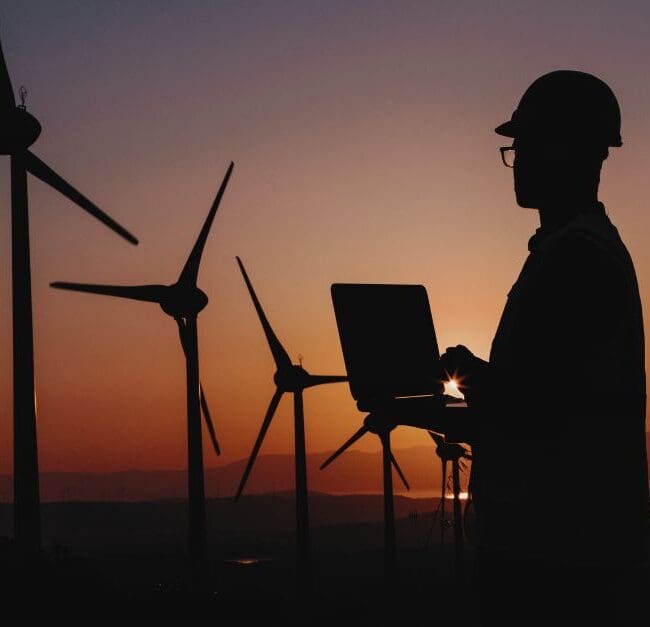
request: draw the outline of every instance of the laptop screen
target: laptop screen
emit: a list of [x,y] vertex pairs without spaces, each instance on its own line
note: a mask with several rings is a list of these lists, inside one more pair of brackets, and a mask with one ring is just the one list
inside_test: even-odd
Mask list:
[[437,394],[440,390],[437,379],[438,373],[439,352],[426,290],[423,285],[377,284],[354,284],[336,283],[331,285],[331,294],[351,392],[355,400],[363,400]]

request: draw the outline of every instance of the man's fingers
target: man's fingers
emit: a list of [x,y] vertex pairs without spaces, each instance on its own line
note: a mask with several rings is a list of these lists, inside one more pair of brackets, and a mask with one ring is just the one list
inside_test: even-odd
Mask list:
[[441,357],[440,361],[442,367],[446,370],[449,375],[459,371],[466,370],[474,359],[474,355],[463,345],[458,345],[454,347],[448,347],[445,352]]
[[440,359],[440,365],[442,370],[448,379],[452,378],[453,374],[461,368],[461,361],[458,356],[448,351],[442,355]]

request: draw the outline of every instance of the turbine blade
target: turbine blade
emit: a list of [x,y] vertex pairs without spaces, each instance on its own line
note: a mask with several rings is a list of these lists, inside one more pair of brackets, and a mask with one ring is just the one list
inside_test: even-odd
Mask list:
[[410,490],[410,486],[396,459],[391,451],[390,455],[391,457],[391,462],[401,479],[406,489],[406,490]]
[[428,431],[428,433],[434,442],[439,446],[444,445],[445,443],[445,438],[442,436],[434,432],[430,431]]
[[236,257],[238,263],[261,323],[275,361],[277,369],[287,368],[291,366],[291,360],[285,349],[281,344],[270,325],[262,308],[247,274],[243,264],[240,258]]
[[323,384],[342,382],[348,381],[348,376],[340,376],[332,375],[334,376],[318,375],[310,375],[307,384],[304,386],[305,388]]
[[73,187],[35,155],[31,152],[27,150],[25,153],[25,168],[34,176],[55,189],[118,234],[128,241],[133,244],[138,244],[138,240],[132,234],[119,224]]
[[348,439],[343,445],[321,464],[320,468],[321,470],[328,466],[331,463],[348,448],[363,436],[369,430],[364,426],[363,426]]
[[174,317],[178,327],[179,335],[181,345],[185,356],[187,359],[187,351],[185,337],[184,333],[185,327],[185,323],[184,319],[178,317]]
[[184,284],[196,285],[198,277],[199,268],[202,254],[216,213],[232,172],[234,165],[232,161],[229,166],[210,210],[192,250],[189,256],[178,280],[179,283]]
[[281,390],[277,389],[272,398],[263,421],[262,425],[247,465],[241,480],[234,500],[237,501],[241,495],[253,466],[260,448],[269,426],[283,393]]
[[16,106],[14,93],[4,56],[1,43],[0,44],[0,109],[4,112],[13,110]]
[[200,397],[200,402],[205,421],[216,455],[219,456],[221,452],[216,436],[211,415],[204,392],[202,385],[199,383]]
[[118,297],[141,301],[161,303],[166,294],[167,287],[162,285],[124,286],[104,285],[64,282],[53,282],[49,286],[59,289],[97,294]]

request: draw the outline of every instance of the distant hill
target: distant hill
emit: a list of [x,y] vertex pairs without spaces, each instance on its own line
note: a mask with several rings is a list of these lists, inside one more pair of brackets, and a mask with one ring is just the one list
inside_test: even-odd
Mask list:
[[[73,501],[124,501],[131,502],[186,498],[186,472],[180,470],[142,471],[132,470],[109,473],[43,472],[40,479],[42,502]],[[352,450],[347,452],[323,471],[318,469],[331,452],[315,453],[307,456],[309,491],[333,494],[378,493],[382,492],[381,453],[366,453]],[[441,482],[441,465],[433,445],[394,450],[395,455],[411,486],[411,493],[406,491],[394,472],[394,493],[414,496],[439,495]],[[294,489],[294,463],[292,454],[277,455],[260,455],[248,481],[245,494],[280,493]],[[234,496],[247,460],[242,460],[205,470],[206,495],[210,498]],[[0,502],[10,502],[12,498],[12,475],[0,475]],[[462,475],[462,485],[466,487],[468,474]],[[647,444],[650,451],[650,435],[646,433]]]
[[[42,502],[73,501],[143,501],[186,498],[186,473],[180,470],[162,471],[131,471],[104,473],[43,472],[40,479]],[[328,452],[307,455],[309,491],[337,494],[358,493],[378,493],[382,491],[381,454],[348,451],[322,472],[318,467],[332,453]],[[394,453],[415,493],[439,493],[441,480],[441,464],[433,445],[397,450]],[[278,493],[294,489],[294,460],[292,454],[259,455],[247,484],[245,494]],[[205,470],[206,497],[213,498],[234,496],[247,461],[243,460]],[[7,502],[11,500],[12,488],[12,475],[1,475],[0,480],[0,501]],[[406,491],[395,473],[395,491],[398,495]]]
[[[89,502],[45,503],[42,510],[43,538],[46,547],[57,545],[110,554],[115,551],[172,553],[184,550],[187,528],[187,510],[185,501],[180,499],[152,502]],[[209,499],[205,505],[208,531],[213,546],[218,546],[221,553],[250,555],[287,553],[295,546],[295,501],[293,493],[244,496],[237,504],[230,498]],[[315,492],[310,495],[310,522],[313,548],[320,550],[375,550],[383,547],[383,497],[379,495],[356,495],[334,496]],[[433,513],[438,503],[437,499],[415,499],[397,495],[394,501],[400,544],[424,545],[431,529]],[[0,504],[0,558],[3,542],[12,536],[12,505]]]

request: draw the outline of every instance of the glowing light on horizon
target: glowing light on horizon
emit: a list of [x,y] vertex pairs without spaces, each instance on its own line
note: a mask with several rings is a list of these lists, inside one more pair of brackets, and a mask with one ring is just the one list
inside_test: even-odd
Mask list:
[[[464,491],[463,491],[459,493],[459,499],[462,500],[467,500],[469,496],[468,492]],[[445,499],[449,500],[453,500],[454,496],[453,494],[449,493],[445,495]]]
[[237,559],[231,560],[231,564],[232,563],[242,566],[249,566],[257,564],[262,561],[260,558],[240,558],[242,559]]

